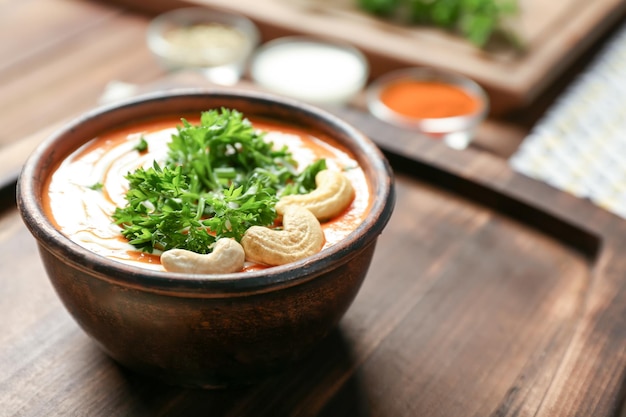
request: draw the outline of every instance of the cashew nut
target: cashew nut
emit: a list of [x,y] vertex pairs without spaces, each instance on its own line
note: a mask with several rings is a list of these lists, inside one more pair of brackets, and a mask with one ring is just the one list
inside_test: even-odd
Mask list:
[[208,254],[200,254],[190,251],[182,249],[172,249],[164,252],[161,256],[161,263],[166,271],[175,272],[182,272],[196,274],[213,274],[237,272],[241,271],[244,267],[245,255],[243,248],[236,240],[228,238],[220,238],[215,244],[213,251]]
[[278,214],[283,214],[286,206],[293,205],[298,205],[309,209],[315,216],[318,220],[322,221],[330,219],[338,215],[348,207],[354,198],[354,189],[349,179],[340,172],[328,170],[322,170],[316,176],[316,189],[307,194],[295,195],[289,195],[282,197],[276,205],[276,210]]
[[308,209],[295,205],[290,205],[283,208],[283,230],[276,230],[259,226],[252,226],[247,230],[241,240],[246,255],[246,259],[250,261],[274,266],[289,263],[312,255],[320,251],[325,241],[324,233],[318,220]]

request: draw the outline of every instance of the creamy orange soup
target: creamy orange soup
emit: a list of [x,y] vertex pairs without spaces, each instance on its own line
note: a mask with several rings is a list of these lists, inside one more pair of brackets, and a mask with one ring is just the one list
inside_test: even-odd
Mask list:
[[[129,244],[121,234],[121,227],[113,223],[112,216],[116,207],[126,206],[125,195],[128,185],[125,175],[141,166],[150,167],[155,159],[160,163],[165,160],[168,150],[168,143],[180,122],[180,116],[141,123],[118,129],[93,139],[67,157],[48,180],[44,203],[45,210],[61,232],[78,244],[103,256],[122,262],[158,270],[164,270],[160,264],[160,252],[156,251],[152,254],[144,253]],[[328,137],[314,136],[304,130],[261,120],[251,120],[255,128],[266,132],[266,140],[274,143],[277,148],[287,145],[299,167],[304,167],[318,159],[325,158],[329,169],[342,171],[351,181],[355,190],[355,199],[342,215],[322,224],[326,240],[325,247],[333,245],[353,231],[365,219],[371,203],[370,191],[364,174],[353,155],[346,149]],[[148,144],[148,151],[140,154],[135,148],[143,135]],[[199,123],[199,117],[186,117],[192,123]],[[245,269],[250,270],[260,267],[247,263]],[[102,189],[91,189],[95,184],[102,184]]]

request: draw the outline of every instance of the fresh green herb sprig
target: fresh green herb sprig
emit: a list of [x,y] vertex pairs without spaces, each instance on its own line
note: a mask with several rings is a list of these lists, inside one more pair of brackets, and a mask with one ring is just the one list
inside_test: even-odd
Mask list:
[[518,12],[519,8],[516,0],[357,0],[358,6],[363,10],[376,15],[386,17],[397,17],[409,22],[418,24],[433,25],[460,34],[472,43],[479,47],[485,47],[495,34],[499,33],[513,46],[520,47],[519,41],[511,31],[505,27],[504,23],[507,17],[515,16]]
[[319,159],[306,167],[300,174],[291,181],[287,183],[282,191],[281,195],[304,194],[316,188],[315,179],[318,172],[327,168],[325,159]]
[[194,125],[183,119],[170,143],[167,158],[162,167],[156,161],[151,168],[140,168],[126,176],[130,187],[126,195],[127,205],[117,209],[113,215],[114,222],[122,227],[122,233],[132,245],[146,252],[181,248],[200,253],[209,253],[215,241],[223,236],[240,240],[246,230],[253,225],[270,226],[276,219],[275,205],[280,194],[306,193],[315,188],[314,176],[327,165],[323,159],[306,167],[299,173],[291,154],[286,147],[278,150],[236,110],[222,109],[201,113],[200,125]]

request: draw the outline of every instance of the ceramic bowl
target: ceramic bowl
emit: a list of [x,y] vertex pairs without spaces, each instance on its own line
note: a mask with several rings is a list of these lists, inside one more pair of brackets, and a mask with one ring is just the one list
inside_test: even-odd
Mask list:
[[345,43],[304,36],[289,36],[275,39],[264,44],[255,51],[250,64],[250,77],[255,83],[268,91],[294,98],[318,105],[342,105],[353,99],[364,88],[369,75],[369,64],[364,54],[352,45]]
[[[94,110],[73,121],[47,139],[26,162],[18,182],[18,205],[22,218],[37,242],[47,274],[64,305],[80,326],[112,358],[126,367],[177,385],[200,387],[221,387],[250,383],[305,358],[307,353],[336,326],[354,299],[366,275],[379,236],[391,216],[394,203],[392,171],[378,148],[358,130],[320,109],[295,101],[263,93],[227,90],[198,90],[194,89],[149,95]],[[235,108],[249,116],[257,116],[295,124],[329,135],[351,150],[362,167],[370,184],[373,202],[370,212],[360,226],[345,239],[311,257],[286,265],[242,273],[217,275],[190,275],[150,270],[113,261],[79,246],[57,230],[45,213],[42,202],[46,179],[67,155],[91,139],[111,128],[146,118],[207,110],[220,107]]]

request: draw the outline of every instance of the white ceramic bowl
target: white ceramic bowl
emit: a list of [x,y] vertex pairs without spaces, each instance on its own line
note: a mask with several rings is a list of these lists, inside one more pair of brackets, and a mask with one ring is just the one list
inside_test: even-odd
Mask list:
[[250,74],[255,83],[269,91],[316,104],[343,104],[350,100],[364,87],[369,75],[369,66],[366,57],[357,49],[347,44],[301,36],[291,36],[273,40],[261,46],[254,55],[251,62]]

